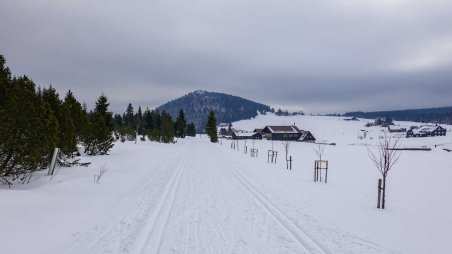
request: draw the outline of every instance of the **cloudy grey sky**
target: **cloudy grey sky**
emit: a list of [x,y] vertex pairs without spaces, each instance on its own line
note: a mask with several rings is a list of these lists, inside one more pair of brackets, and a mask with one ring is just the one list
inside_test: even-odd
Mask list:
[[452,1],[448,0],[273,0],[95,0],[28,0],[0,0],[0,50],[15,75],[28,74],[38,85],[45,86],[52,83],[62,95],[71,88],[79,99],[90,105],[103,92],[110,98],[113,111],[120,112],[124,110],[128,102],[153,107],[194,90],[218,91],[240,96],[278,107],[309,112],[342,112],[352,110],[377,110],[445,106],[452,106]]

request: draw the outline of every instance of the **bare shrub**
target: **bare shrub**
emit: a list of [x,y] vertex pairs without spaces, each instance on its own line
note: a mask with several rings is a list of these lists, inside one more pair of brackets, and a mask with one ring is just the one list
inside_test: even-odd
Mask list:
[[94,181],[96,184],[100,184],[100,181],[102,177],[107,170],[105,163],[99,170],[99,173],[95,175],[94,176]]

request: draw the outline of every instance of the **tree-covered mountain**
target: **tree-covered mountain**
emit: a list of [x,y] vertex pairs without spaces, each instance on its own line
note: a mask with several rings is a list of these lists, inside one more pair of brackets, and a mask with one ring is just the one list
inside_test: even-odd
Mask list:
[[365,112],[348,112],[343,116],[355,116],[360,118],[364,118],[373,119],[379,117],[389,117],[393,119],[393,120],[404,121],[425,122],[447,124],[452,124],[452,107],[442,107],[438,108],[414,109],[401,110],[387,111]]
[[195,125],[198,133],[202,133],[205,127],[208,115],[210,111],[214,111],[217,118],[218,123],[228,123],[245,119],[249,119],[256,116],[258,111],[262,113],[270,111],[270,107],[266,105],[248,100],[243,98],[222,93],[219,93],[203,91],[198,90],[171,101],[162,105],[158,109],[160,112],[164,111],[170,114],[174,119],[178,115],[180,110],[183,108],[187,122],[193,122]]

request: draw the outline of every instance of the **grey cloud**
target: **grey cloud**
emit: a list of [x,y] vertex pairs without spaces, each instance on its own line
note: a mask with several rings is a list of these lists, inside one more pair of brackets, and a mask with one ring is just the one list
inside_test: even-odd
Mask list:
[[146,1],[11,1],[0,0],[0,50],[7,58],[7,63],[16,74],[28,74],[40,85],[54,84],[62,94],[68,89],[74,90],[79,99],[91,104],[102,91],[109,96],[114,110],[121,113],[129,102],[153,107],[193,90],[200,89],[230,93],[273,105],[313,112],[341,112],[349,110],[365,110],[450,105],[449,99],[452,95],[451,76],[452,58],[446,45],[452,38],[452,4],[447,1],[360,1],[356,0],[338,1],[302,1],[294,0],[272,1],[214,1],[210,0],[186,1],[175,0]]

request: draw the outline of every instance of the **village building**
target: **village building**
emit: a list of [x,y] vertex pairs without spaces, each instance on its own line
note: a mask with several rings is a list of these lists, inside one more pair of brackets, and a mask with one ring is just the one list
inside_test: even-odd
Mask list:
[[315,142],[315,139],[311,132],[298,129],[299,128],[294,125],[289,125],[291,126],[267,126],[263,129],[262,130],[262,136],[268,140],[285,140],[298,141],[311,142]]
[[396,133],[407,132],[407,129],[405,128],[391,128],[389,125],[388,127],[388,131],[391,133]]
[[262,133],[263,129],[261,129],[257,128],[252,131],[254,132],[263,134]]
[[253,132],[234,132],[232,135],[232,139],[236,140],[249,139],[262,139],[262,135],[261,133]]
[[302,129],[302,134],[298,140],[298,141],[305,142],[315,142],[316,140],[310,131],[303,131]]
[[440,126],[421,126],[420,128],[416,129],[412,129],[408,130],[406,134],[406,138],[415,137],[425,137],[442,136],[446,136],[446,129]]

